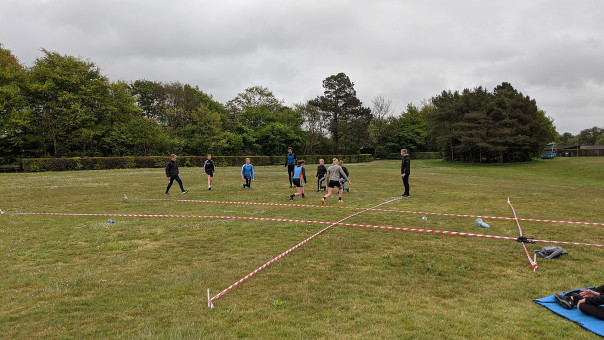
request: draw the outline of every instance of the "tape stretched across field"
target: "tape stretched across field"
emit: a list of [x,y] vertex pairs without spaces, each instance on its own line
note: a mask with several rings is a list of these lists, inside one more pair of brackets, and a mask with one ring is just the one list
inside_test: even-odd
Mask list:
[[[143,214],[97,213],[63,213],[41,212],[19,212],[9,213],[12,215],[34,215],[57,216],[81,216],[124,217],[163,218],[195,218],[218,219],[248,220],[282,222],[327,224],[328,226],[287,250],[229,286],[213,297],[211,298],[208,290],[208,306],[213,308],[213,301],[265,268],[334,226],[348,226],[403,231],[422,232],[427,233],[476,237],[496,239],[513,240],[517,242],[518,238],[512,237],[460,232],[400,227],[344,223],[342,222],[367,211],[399,212],[434,215],[468,217],[477,217],[472,215],[428,213],[401,211],[397,210],[377,209],[380,206],[394,201],[400,198],[396,198],[389,201],[381,203],[371,208],[331,207],[329,208],[340,208],[362,210],[335,222],[316,221],[293,219],[252,217],[240,216],[189,215]],[[186,200],[168,200],[166,201],[188,202],[221,203],[246,205],[270,205],[300,207],[300,206],[311,207],[326,207],[308,205],[269,203],[238,202],[201,201]],[[587,243],[561,241],[539,240],[531,240],[536,242],[573,245],[590,246],[604,248],[604,245]],[[535,220],[533,219],[519,219],[512,208],[515,218],[498,218],[499,219],[508,219],[515,220],[517,224],[519,220]],[[531,260],[526,247],[522,244],[529,260],[535,270],[537,264]],[[598,225],[600,224],[585,222],[569,222],[563,221],[563,223]],[[522,231],[518,223],[520,235],[522,237]],[[481,216],[484,218],[496,218],[498,217],[489,217]],[[549,220],[538,220],[544,222]],[[124,199],[129,199],[125,195]]]
[[[214,306],[212,301],[218,298],[236,286],[240,284],[268,266],[296,249],[334,226],[338,225],[342,222],[369,210],[370,209],[364,209],[364,210],[348,216],[338,221],[333,223],[299,243],[274,258],[255,270],[234,283],[213,297],[208,299],[208,307],[213,308]],[[396,201],[401,198],[395,198],[388,201],[379,204],[373,207],[373,208]]]
[[[31,215],[54,216],[89,217],[131,217],[154,218],[190,218],[215,219],[249,220],[279,222],[300,223],[322,224],[326,225],[333,224],[344,226],[369,228],[400,231],[404,231],[419,232],[436,234],[466,236],[496,239],[510,240],[517,241],[516,237],[490,235],[471,233],[451,231],[417,228],[400,227],[360,224],[342,223],[323,221],[319,221],[279,218],[267,218],[240,216],[226,216],[204,215],[176,215],[154,214],[131,214],[109,213],[66,213],[44,212],[13,212],[5,214],[14,215]],[[595,247],[604,248],[604,244],[597,244],[566,241],[558,241],[534,239],[535,243],[546,243]]]
[[402,213],[438,216],[464,217],[475,218],[507,220],[512,220],[533,222],[556,223],[598,226],[604,226],[604,222],[593,222],[571,221],[544,219],[526,218],[504,217],[477,215],[465,214],[443,213],[414,211],[398,210],[369,208],[369,209],[364,208],[340,206],[330,206],[314,205],[296,204],[274,203],[252,202],[223,201],[203,200],[189,200],[167,199],[153,199],[135,198],[135,200],[162,201],[180,202],[201,203],[227,204],[244,205],[280,206],[302,207],[317,208],[331,208],[346,209],[361,210]]

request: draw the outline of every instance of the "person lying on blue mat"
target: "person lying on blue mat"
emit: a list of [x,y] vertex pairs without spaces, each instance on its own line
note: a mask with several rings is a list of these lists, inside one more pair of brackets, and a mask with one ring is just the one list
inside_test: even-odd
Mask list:
[[604,321],[604,305],[604,294],[604,285],[603,285],[593,289],[583,289],[579,292],[572,292],[566,295],[554,294],[556,302],[566,309],[571,309],[575,306],[584,313]]

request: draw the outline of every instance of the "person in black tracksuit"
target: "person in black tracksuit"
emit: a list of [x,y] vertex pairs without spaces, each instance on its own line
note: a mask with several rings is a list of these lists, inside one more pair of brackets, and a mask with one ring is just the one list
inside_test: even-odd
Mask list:
[[287,167],[290,186],[291,189],[293,186],[293,179],[294,171],[296,163],[296,157],[293,151],[292,147],[288,147],[288,152],[286,156],[284,168],[284,171]]
[[603,285],[593,289],[582,289],[579,293],[573,292],[565,296],[555,294],[556,301],[562,306],[567,309],[571,309],[573,306],[577,306],[578,309],[584,313],[595,317],[601,320],[604,320],[604,307],[600,305],[604,305],[604,285]]
[[208,154],[203,166],[204,170],[204,172],[207,176],[208,182],[208,190],[211,190],[211,185],[213,180],[213,176],[215,172],[215,165],[213,160],[211,154]]
[[401,170],[401,175],[403,182],[405,190],[404,195],[403,193],[402,197],[409,197],[409,187],[410,165],[410,157],[408,153],[407,154],[407,149],[402,149],[401,152],[402,159]]
[[181,189],[182,194],[185,194],[189,191],[184,189],[181,179],[179,177],[180,174],[176,160],[177,156],[174,154],[171,155],[171,159],[167,164],[165,170],[166,176],[171,179],[170,180],[166,190],[165,195],[168,195],[174,180],[176,180],[178,183]]
[[326,189],[326,186],[321,185],[324,180],[325,182],[325,178],[327,171],[327,169],[324,164],[324,159],[319,159],[320,164],[317,168],[317,175],[314,177],[317,179],[318,187],[317,193],[321,191],[321,189]]

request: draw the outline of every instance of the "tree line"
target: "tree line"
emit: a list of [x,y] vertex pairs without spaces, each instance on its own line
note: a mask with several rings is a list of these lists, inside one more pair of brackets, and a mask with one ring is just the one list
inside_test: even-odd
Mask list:
[[42,49],[42,54],[31,67],[22,66],[12,52],[0,46],[0,156],[3,163],[34,157],[138,156],[161,155],[173,153],[184,155],[281,155],[289,145],[302,154],[347,154],[370,153],[378,157],[387,157],[405,147],[412,152],[441,151],[447,159],[474,162],[504,162],[529,160],[540,152],[544,145],[558,138],[553,122],[537,106],[535,101],[514,89],[511,84],[503,83],[491,92],[481,87],[460,92],[445,91],[418,106],[410,104],[399,114],[392,113],[392,100],[379,96],[372,100],[371,107],[364,105],[358,97],[352,81],[346,74],[340,73],[327,77],[323,82],[323,94],[308,101],[288,106],[264,86],[251,86],[223,105],[196,86],[174,82],[165,83],[142,79],[129,82],[109,80],[92,61]]

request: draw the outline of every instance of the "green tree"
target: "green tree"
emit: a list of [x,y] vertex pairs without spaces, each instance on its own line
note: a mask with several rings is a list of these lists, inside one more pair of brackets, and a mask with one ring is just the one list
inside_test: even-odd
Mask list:
[[595,145],[604,145],[604,131],[602,131],[600,135],[596,141]]
[[576,145],[576,136],[569,132],[562,133],[564,134],[559,135],[558,140],[561,145]]
[[372,117],[370,109],[362,106],[362,102],[356,97],[356,93],[354,86],[349,77],[343,73],[330,76],[323,81],[324,95],[311,100],[310,104],[319,108],[326,115],[327,126],[334,144],[334,153],[346,152],[355,153],[360,152],[362,148],[370,148],[371,144],[369,138],[369,133],[367,127],[370,125]]
[[598,139],[604,131],[604,128],[600,128],[596,126],[593,127],[588,129],[581,130],[579,134],[577,136],[577,141],[579,145],[596,145],[598,140]]
[[[34,66],[30,69],[30,103],[33,107],[34,123],[37,128],[37,135],[45,153],[57,157],[76,154],[84,154],[87,148],[96,140],[95,125],[106,117],[110,103],[110,85],[108,79],[101,74],[100,70],[94,63],[70,56],[65,56],[42,49],[44,57],[36,59]],[[72,150],[80,149],[82,153],[73,153]]]
[[134,95],[137,106],[141,108],[144,117],[160,122],[163,120],[163,104],[165,101],[165,93],[163,84],[147,80],[135,80],[130,86],[131,93]]
[[440,95],[436,96],[431,99],[434,109],[430,111],[428,116],[429,128],[429,132],[436,148],[446,154],[451,161],[456,159],[455,147],[459,142],[459,135],[457,131],[457,124],[461,121],[462,113],[460,102],[461,102],[461,96],[458,91],[453,92],[449,91],[443,91]]
[[372,99],[372,112],[373,118],[368,128],[369,130],[369,135],[373,149],[373,156],[384,157],[388,154],[385,144],[388,128],[388,118],[392,112],[392,100],[387,99],[380,95]]
[[432,98],[433,108],[428,115],[429,129],[438,149],[449,154],[449,159],[470,162],[494,161],[503,162],[527,161],[539,155],[544,145],[556,139],[557,135],[551,118],[547,117],[546,113],[538,108],[535,101],[519,92],[508,83],[501,83],[492,94],[480,87],[471,90],[465,89],[463,93],[455,92],[444,92],[440,95]]
[[27,91],[28,77],[26,69],[22,66],[10,50],[3,48],[0,43],[0,161],[5,162],[13,162],[17,157],[21,157],[32,148],[30,134],[32,126],[31,110],[27,98]]
[[407,148],[413,151],[425,151],[427,136],[428,133],[426,120],[417,107],[412,104],[408,104],[406,111],[403,112],[399,120],[399,134],[401,137],[399,140],[399,147],[396,149]]
[[287,147],[291,146],[297,149],[302,145],[302,138],[303,132],[301,127],[303,123],[302,113],[283,105],[283,101],[276,98],[272,92],[266,88],[259,86],[254,86],[247,89],[226,104],[230,123],[228,129],[241,136],[243,144],[243,154],[257,154],[274,155],[284,153]]
[[302,103],[294,105],[294,110],[297,111],[303,120],[302,128],[304,132],[303,149],[303,154],[317,154],[322,153],[325,143],[326,127],[324,116],[320,110],[315,106],[311,105],[308,102],[303,104]]

